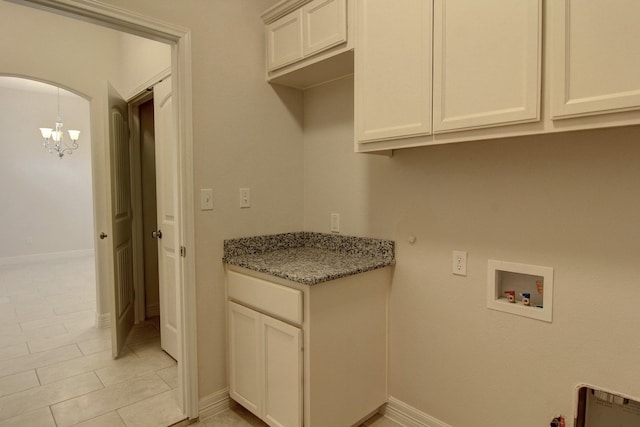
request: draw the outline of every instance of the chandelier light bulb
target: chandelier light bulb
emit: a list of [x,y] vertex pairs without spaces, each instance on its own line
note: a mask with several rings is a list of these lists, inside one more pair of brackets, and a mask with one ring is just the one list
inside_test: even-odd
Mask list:
[[40,131],[42,136],[45,140],[50,138],[53,131],[53,129],[51,128],[40,128]]
[[72,141],[76,142],[79,138],[80,132],[79,130],[68,130],[69,137]]

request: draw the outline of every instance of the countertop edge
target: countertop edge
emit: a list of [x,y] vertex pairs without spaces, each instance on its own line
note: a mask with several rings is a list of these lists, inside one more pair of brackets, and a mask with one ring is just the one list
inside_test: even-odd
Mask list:
[[275,267],[271,268],[257,268],[254,264],[235,259],[223,257],[223,262],[227,264],[232,265],[287,280],[297,283],[311,286],[367,272],[395,265],[395,259],[386,261],[375,262],[369,265],[352,270],[346,270],[341,272],[320,277],[303,277],[292,275]]

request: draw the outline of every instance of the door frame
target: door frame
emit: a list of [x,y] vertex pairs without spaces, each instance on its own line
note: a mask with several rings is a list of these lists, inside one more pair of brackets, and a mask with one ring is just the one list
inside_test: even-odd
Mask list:
[[136,323],[144,321],[146,317],[144,262],[143,242],[145,237],[143,233],[142,198],[141,157],[140,112],[140,106],[146,102],[153,99],[153,86],[171,75],[171,69],[167,68],[139,87],[140,91],[127,100],[129,109],[129,117],[131,124],[130,130],[132,153],[131,159],[132,185],[132,199],[134,214],[133,222],[134,230],[133,236],[134,240],[134,269],[136,298],[135,303],[135,319]]
[[135,308],[135,322],[139,323],[145,320],[146,315],[145,279],[143,241],[144,243],[142,204],[141,152],[140,118],[139,107],[147,101],[153,99],[153,95],[152,91],[146,91],[128,100],[129,118],[131,125],[130,130],[131,152],[132,196],[132,201],[134,214],[133,219],[133,249],[134,285],[136,298],[134,302]]
[[[176,107],[173,112],[176,117],[178,141],[177,177],[178,183],[178,206],[181,220],[178,226],[178,240],[187,255],[181,258],[179,275],[181,291],[179,327],[179,342],[181,358],[178,373],[183,413],[190,419],[197,418],[199,413],[197,356],[196,313],[194,198],[193,165],[192,93],[191,46],[191,34],[189,29],[173,24],[166,23],[134,12],[90,0],[12,0],[16,3],[85,21],[171,45],[171,73],[174,79]],[[97,245],[98,250],[105,250],[101,245]],[[104,159],[108,165],[110,159]],[[106,286],[99,282],[97,286]]]

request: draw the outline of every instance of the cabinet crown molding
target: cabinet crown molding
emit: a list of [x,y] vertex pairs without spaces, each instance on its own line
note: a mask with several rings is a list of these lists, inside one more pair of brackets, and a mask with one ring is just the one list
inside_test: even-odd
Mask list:
[[313,0],[283,0],[265,11],[261,16],[264,24],[269,24],[291,12],[298,9],[306,4],[311,2]]

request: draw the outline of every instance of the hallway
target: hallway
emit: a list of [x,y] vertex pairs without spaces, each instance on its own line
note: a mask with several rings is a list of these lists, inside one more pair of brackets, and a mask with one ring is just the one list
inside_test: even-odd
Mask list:
[[0,266],[0,426],[65,426],[69,425],[114,426],[167,426],[181,419],[181,413],[176,402],[177,384],[177,363],[160,349],[160,338],[158,317],[136,326],[129,337],[124,355],[117,360],[112,359],[110,329],[95,329],[95,274],[93,257],[82,257],[28,264]]

